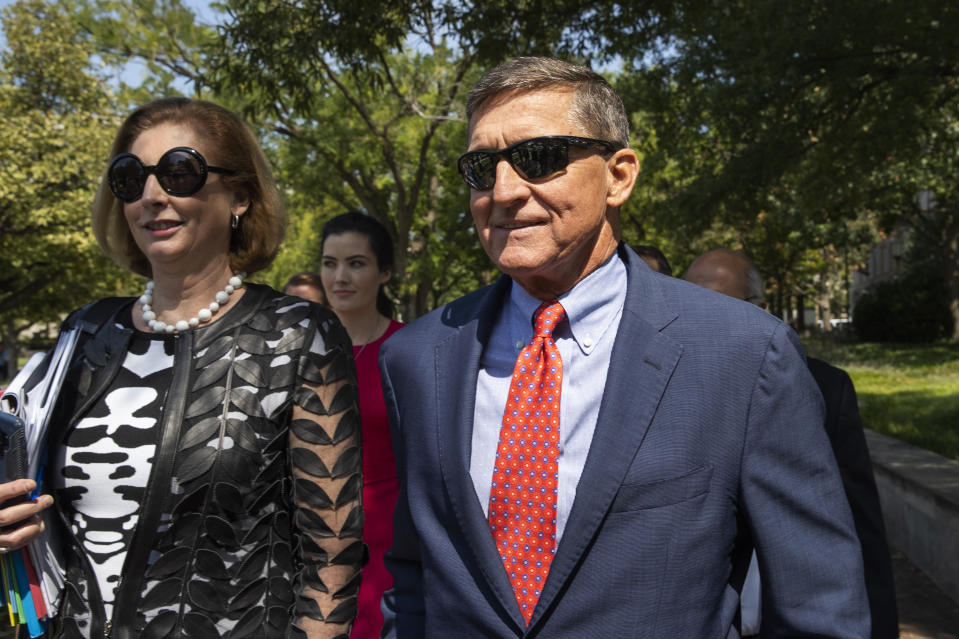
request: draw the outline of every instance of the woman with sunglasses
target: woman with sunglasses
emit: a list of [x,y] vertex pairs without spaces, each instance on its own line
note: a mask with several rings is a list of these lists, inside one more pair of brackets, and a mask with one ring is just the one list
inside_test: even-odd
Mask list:
[[45,482],[55,499],[53,523],[63,541],[66,583],[54,629],[62,637],[347,637],[355,611],[359,566],[363,559],[359,422],[354,369],[347,335],[334,315],[320,306],[247,281],[249,275],[271,264],[285,229],[285,215],[266,160],[250,130],[232,113],[210,102],[170,98],[153,101],[130,114],[114,139],[113,154],[93,208],[93,231],[108,256],[149,280],[140,298],[111,298],[77,310],[65,324],[83,328],[51,425]]
[[322,232],[322,259],[321,276],[329,304],[339,317],[351,338],[357,371],[362,428],[363,502],[365,517],[363,540],[369,548],[369,562],[363,567],[363,577],[359,593],[357,618],[351,635],[351,639],[374,639],[379,637],[383,621],[380,605],[382,594],[392,586],[392,578],[384,564],[384,554],[393,542],[393,513],[398,493],[398,482],[378,364],[379,350],[383,343],[404,325],[392,319],[393,303],[384,291],[391,276],[394,260],[393,241],[386,228],[373,217],[358,213],[346,213],[333,218],[324,225]]

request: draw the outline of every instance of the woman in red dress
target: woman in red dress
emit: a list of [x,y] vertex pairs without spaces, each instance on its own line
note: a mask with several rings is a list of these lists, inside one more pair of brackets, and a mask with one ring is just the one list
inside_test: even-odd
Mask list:
[[321,276],[329,306],[337,315],[351,338],[357,373],[362,430],[363,500],[365,522],[362,539],[369,549],[369,562],[363,569],[358,601],[358,614],[351,633],[351,639],[374,639],[378,637],[384,620],[379,606],[382,594],[392,586],[392,577],[384,565],[383,558],[393,539],[393,514],[398,492],[395,464],[378,366],[379,350],[384,341],[404,325],[392,319],[393,304],[383,290],[392,273],[394,249],[390,235],[382,224],[370,216],[358,213],[347,213],[331,219],[323,228],[322,261]]

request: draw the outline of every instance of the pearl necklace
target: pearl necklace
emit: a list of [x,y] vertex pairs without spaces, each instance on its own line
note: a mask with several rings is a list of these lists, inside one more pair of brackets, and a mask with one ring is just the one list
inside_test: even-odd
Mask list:
[[242,281],[246,277],[246,273],[239,273],[231,277],[226,287],[217,293],[214,301],[206,308],[201,309],[196,315],[188,320],[180,320],[172,324],[167,324],[156,319],[156,314],[152,308],[154,285],[152,280],[147,283],[144,293],[139,298],[143,319],[155,333],[170,333],[186,331],[212,319],[213,313],[217,312],[222,305],[226,304],[231,294],[242,285]]

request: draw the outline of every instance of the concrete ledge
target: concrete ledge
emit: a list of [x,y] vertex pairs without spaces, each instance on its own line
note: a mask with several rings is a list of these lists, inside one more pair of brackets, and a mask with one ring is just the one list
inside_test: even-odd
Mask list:
[[959,462],[952,460],[885,435],[866,429],[865,433],[873,465],[889,543],[901,551],[947,595],[959,604]]

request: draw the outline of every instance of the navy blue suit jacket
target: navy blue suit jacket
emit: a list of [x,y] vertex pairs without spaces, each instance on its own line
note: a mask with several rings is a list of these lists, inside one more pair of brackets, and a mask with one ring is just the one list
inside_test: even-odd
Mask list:
[[826,410],[824,425],[840,470],[844,488],[851,509],[858,538],[862,547],[865,580],[871,615],[872,639],[893,639],[899,636],[897,608],[891,561],[877,488],[852,381],[846,371],[814,358],[808,358],[808,366],[824,398]]
[[838,470],[822,425],[824,404],[791,329],[759,308],[651,271],[629,248],[620,248],[628,273],[627,293],[594,435],[566,528],[529,628],[524,623],[468,472],[479,357],[512,282],[506,277],[404,327],[382,347],[380,362],[400,481],[393,546],[385,560],[396,581],[383,600],[385,637],[542,637],[548,639],[650,637],[677,639],[738,637],[738,594],[754,542],[763,578],[764,630],[770,636],[869,637],[869,622],[860,551]]

